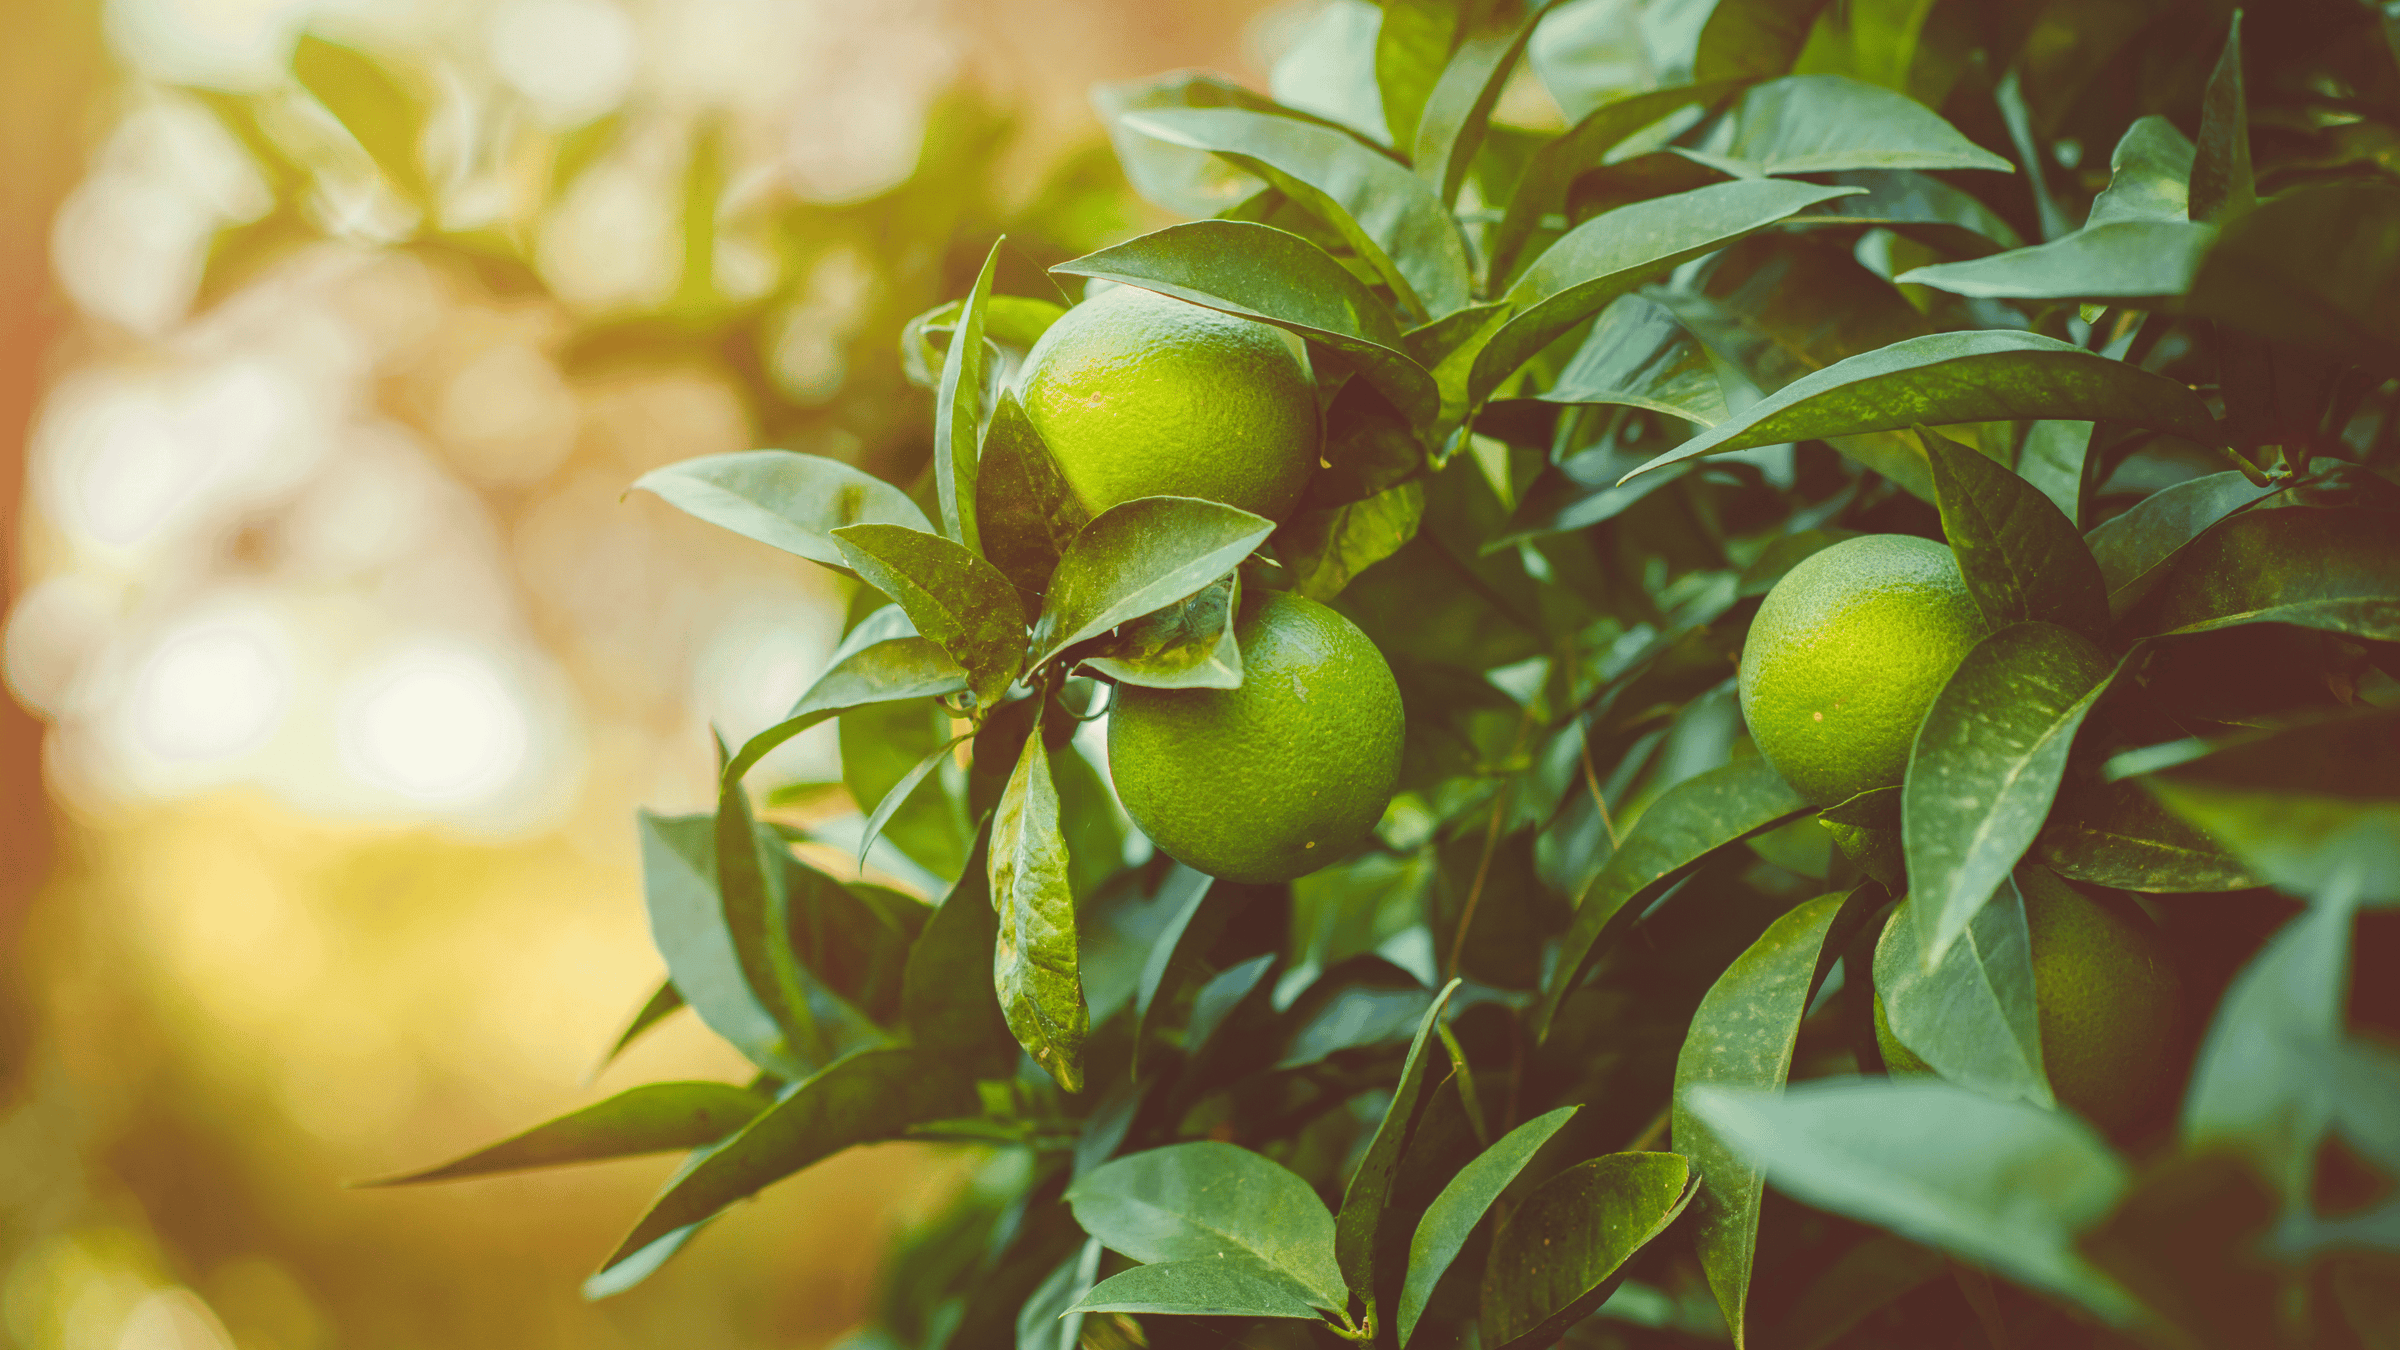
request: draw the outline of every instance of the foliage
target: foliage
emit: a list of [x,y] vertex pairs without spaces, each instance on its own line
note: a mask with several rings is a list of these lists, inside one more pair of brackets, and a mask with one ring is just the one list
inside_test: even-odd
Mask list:
[[[1740,0],[1672,7],[1390,1],[1333,10],[1278,72],[1280,103],[1192,74],[1106,88],[1099,100],[1132,183],[1198,219],[1063,261],[1050,275],[1138,286],[1281,327],[1306,344],[1320,387],[1327,461],[1291,518],[1152,497],[1083,520],[1007,385],[1010,366],[1059,309],[1048,282],[1003,283],[995,244],[965,296],[891,329],[933,405],[918,459],[853,468],[776,451],[676,466],[642,484],[699,516],[862,581],[851,639],[785,722],[724,755],[715,815],[643,821],[647,898],[671,978],[642,1024],[685,1002],[758,1065],[747,1089],[650,1088],[420,1177],[698,1145],[592,1286],[627,1288],[723,1206],[846,1145],[893,1137],[973,1141],[1017,1161],[909,1240],[874,1345],[1302,1343],[1538,1345],[1569,1333],[1598,1345],[2386,1345],[2400,1246],[2390,947],[2400,816],[2400,28],[2347,0],[2306,0],[2241,20],[2205,0],[2016,5]],[[1228,580],[1335,601],[1390,659],[1408,707],[1402,787],[1368,847],[1286,887],[1215,883],[1124,837],[1083,733],[1111,684],[1230,683]],[[1754,753],[1733,706],[1734,660],[1760,595],[1816,548],[1865,532],[1916,533],[1951,545],[1988,629],[1932,704],[1902,783],[1814,812]],[[2023,1037],[2035,995],[2012,878],[2046,867],[2157,920],[2192,996],[2170,1104],[2109,1137],[2058,1107]],[[768,748],[829,717],[862,738],[890,735],[912,711],[901,776],[851,781],[865,830],[951,886],[933,907],[810,867],[754,811],[746,774]],[[1873,941],[1897,896],[1914,891],[1909,949],[1886,954],[1921,1056],[1955,1078],[1886,1081],[1871,1029]],[[1557,135],[1490,120],[1521,64],[1583,114]],[[348,122],[405,196],[420,188],[379,112]],[[1612,88],[1605,70],[1627,41],[1655,74]]]

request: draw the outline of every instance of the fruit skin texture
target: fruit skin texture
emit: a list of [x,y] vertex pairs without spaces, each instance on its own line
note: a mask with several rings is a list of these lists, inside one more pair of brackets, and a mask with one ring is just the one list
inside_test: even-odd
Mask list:
[[1760,751],[1796,791],[1816,805],[1831,805],[1868,790],[1900,783],[1917,730],[1935,696],[1986,627],[1949,548],[1911,535],[1870,535],[1842,541],[1807,557],[1775,584],[1760,606],[1742,650],[1737,682],[1741,712]]
[[1126,500],[1155,495],[1189,496],[1225,503],[1277,521],[1291,513],[1319,459],[1319,423],[1312,378],[1281,333],[1269,326],[1129,286],[1118,286],[1076,306],[1052,325],[1027,353],[1020,379],[1021,404],[1077,496],[1094,515]]
[[1109,723],[1108,750],[1112,778],[1128,814],[1161,849],[1189,866],[1224,879],[1255,884],[1285,881],[1342,858],[1378,822],[1392,794],[1401,760],[1405,724],[1398,687],[1379,650],[1350,620],[1320,604],[1285,592],[1246,596],[1235,627],[1244,678],[1239,688],[1164,690],[1118,685]]
[[[2093,901],[2045,868],[2029,867],[2016,873],[2026,910],[2035,983],[2037,1023],[2045,1070],[2058,1101],[2108,1132],[2119,1132],[2149,1116],[2170,1084],[2182,1005],[2181,980],[2152,924]],[[1874,1006],[1875,1034],[1888,1068],[1895,1073],[1931,1073],[1930,1066],[1893,1038],[1880,995]],[[1898,910],[1879,942],[1892,942],[1902,916]]]

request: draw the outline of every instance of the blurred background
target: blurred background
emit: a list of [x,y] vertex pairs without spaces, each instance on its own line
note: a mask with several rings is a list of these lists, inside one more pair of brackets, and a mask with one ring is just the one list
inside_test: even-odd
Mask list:
[[[1374,21],[1363,4],[1250,0],[15,0],[0,57],[0,558],[7,693],[0,721],[0,1341],[29,1350],[304,1350],[340,1346],[818,1346],[861,1320],[889,1242],[968,1184],[976,1157],[909,1144],[854,1151],[769,1190],[632,1293],[591,1304],[577,1290],[673,1166],[669,1157],[406,1191],[345,1191],[343,1181],[425,1166],[643,1080],[746,1077],[746,1067],[688,1017],[672,1019],[596,1077],[593,1066],[660,976],[641,907],[632,813],[707,808],[713,725],[737,741],[774,720],[825,662],[849,599],[829,574],[625,492],[644,470],[683,457],[769,445],[834,455],[909,483],[929,452],[929,399],[904,379],[895,344],[905,318],[966,290],[995,232],[1019,246],[1002,287],[1026,292],[1041,267],[1165,222],[1126,193],[1085,99],[1090,83],[1194,65],[1261,87],[1313,26]],[[754,782],[839,782],[836,745],[816,734],[791,743]]]

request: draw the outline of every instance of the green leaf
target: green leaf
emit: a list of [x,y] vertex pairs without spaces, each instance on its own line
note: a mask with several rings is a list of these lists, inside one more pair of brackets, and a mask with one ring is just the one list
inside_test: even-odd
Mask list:
[[1640,474],[1699,456],[1764,445],[1929,425],[2039,418],[2120,421],[2165,431],[2208,445],[2223,443],[2206,406],[2193,391],[2173,380],[2059,341],[2009,329],[1916,337],[1852,357],[1795,381],[1737,415],[1641,465]]
[[1214,877],[1176,862],[1158,888],[1160,903],[1168,908],[1169,916],[1153,944],[1136,983],[1135,1000],[1137,1026],[1147,1018],[1185,939],[1216,881]]
[[2302,896],[2348,895],[2368,904],[2400,901],[2400,710],[2367,709],[2213,743],[2189,741],[2120,756],[2108,766],[2112,777],[2133,776],[2171,810],[2221,843],[2267,883]]
[[830,990],[880,1027],[896,1023],[903,1013],[904,975],[909,952],[930,918],[932,907],[913,896],[867,883],[844,884],[784,851],[778,859],[782,869],[788,941],[801,968],[814,978],[820,996]]
[[1489,271],[1496,287],[1515,276],[1519,254],[1540,229],[1546,217],[1565,213],[1571,183],[1577,176],[1600,165],[1607,154],[1627,138],[1692,104],[1712,105],[1731,95],[1744,81],[1716,80],[1631,94],[1596,108],[1561,136],[1544,144],[1531,158],[1487,246],[1490,258]]
[[1431,423],[1441,400],[1432,375],[1400,349],[1400,328],[1387,308],[1334,258],[1300,236],[1251,222],[1219,220],[1176,225],[1053,267],[1052,271],[1134,285],[1239,316],[1269,323],[1340,352],[1414,424]]
[[1956,555],[1968,589],[1989,628],[1996,630],[2018,622],[2042,622],[2065,628],[2093,641],[2105,639],[2110,623],[2106,584],[2096,560],[2073,524],[2057,506],[2025,480],[1979,452],[1920,428],[1933,478],[1945,538]]
[[[1004,238],[995,240],[962,311],[944,358],[935,400],[934,473],[944,536],[959,543],[970,555],[982,555],[975,495],[978,477],[980,402],[984,386],[984,317]],[[920,619],[920,630],[939,639]]]
[[1023,411],[1014,391],[1003,389],[984,437],[976,474],[975,506],[983,554],[1021,592],[1028,622],[1039,614],[1040,600],[1063,551],[1091,517],[1066,481],[1057,463]]
[[2400,373],[2400,193],[2381,183],[2327,183],[2295,188],[2228,222],[2201,265],[2184,304],[2188,313],[2232,324],[2256,335],[2389,374]]
[[2153,794],[2133,782],[2071,782],[2060,793],[2051,816],[2036,839],[2030,855],[2072,880],[2126,890],[2167,893],[2211,892],[2247,889],[2267,884],[2221,844],[2161,804]]
[[[1419,432],[1370,381],[1362,379],[1345,380],[1324,414],[1319,466],[1309,479],[1301,504],[1308,508],[1324,508],[1361,501],[1423,474],[1429,461]],[[1319,363],[1320,381],[1342,358],[1329,352]]]
[[291,57],[291,71],[303,87],[334,116],[368,154],[401,196],[421,211],[431,212],[434,194],[418,153],[426,119],[418,101],[387,68],[362,51],[303,33]]
[[1612,302],[1594,323],[1590,333],[1550,387],[1536,396],[1540,401],[1563,404],[1623,404],[1665,412],[1706,428],[1723,421],[1730,415],[1721,381],[1708,351],[1670,309],[1642,295],[1625,295]]
[[1228,1143],[1203,1141],[1173,1145],[1121,1158],[1094,1169],[1066,1188],[1078,1224],[1109,1248],[1143,1263],[1208,1261],[1283,1290],[1317,1308],[1346,1309],[1348,1296],[1336,1259],[1334,1218],[1305,1180],[1264,1157]]
[[1804,1084],[1783,1093],[1705,1086],[1690,1093],[1690,1108],[1730,1149],[1781,1189],[1810,1204],[1924,1241],[2033,1287],[2073,1299],[2115,1325],[2135,1319],[2139,1305],[2075,1253],[2073,1235],[2108,1214],[2129,1183],[2126,1165],[2087,1124],[2071,1114],[1986,1097],[1936,1079],[1842,1079]]
[[1426,1007],[1409,1047],[1391,1097],[1364,1154],[1346,1186],[1334,1227],[1334,1252],[1341,1277],[1373,1309],[1379,1309],[1377,1259],[1381,1245],[1380,1238],[1401,1164],[1429,1099],[1425,1084],[1435,1058],[1427,1052],[1443,1012],[1461,982],[1452,978]]
[[989,858],[990,891],[1000,921],[993,956],[993,983],[1010,1031],[1027,1053],[1069,1093],[1081,1090],[1080,1052],[1089,1027],[1078,965],[1074,899],[1069,879],[1067,848],[1060,831],[1058,798],[1053,785],[1037,715],[993,818]]
[[644,890],[653,942],[665,960],[672,980],[706,1025],[762,1069],[794,1078],[804,1071],[785,1038],[784,1026],[756,989],[719,897],[714,816],[661,817],[645,811],[639,815]]
[[1123,122],[1128,113],[1195,107],[1239,107],[1304,117],[1224,78],[1185,71],[1134,80],[1093,85],[1090,97],[1132,188],[1145,198],[1181,216],[1210,217],[1234,207],[1263,189],[1263,182],[1215,155],[1159,140],[1129,128]]
[[1415,125],[1411,161],[1416,171],[1447,208],[1455,203],[1489,127],[1491,113],[1542,17],[1559,1],[1533,0],[1514,30],[1498,27],[1465,33],[1425,101]]
[[1916,951],[1921,966],[1931,971],[2031,843],[2051,809],[2075,734],[2114,676],[2102,651],[2066,629],[2043,623],[2021,623],[1991,633],[1970,649],[1929,708],[1911,751],[1903,787],[1903,838],[1915,910]]
[[1894,278],[1898,283],[1923,285],[1969,297],[2015,299],[2153,300],[2182,294],[2190,285],[2216,235],[2215,227],[2186,221],[2134,219],[2099,224],[2050,242],[1976,259],[1917,267]]
[[953,759],[958,745],[968,737],[962,734],[940,745],[925,755],[891,786],[873,807],[864,824],[856,851],[859,868],[863,871],[873,845],[895,813],[907,802],[920,784],[944,763]]
[[2258,485],[2240,472],[2230,470],[2175,483],[2143,499],[2128,510],[2092,529],[2086,541],[2103,574],[2111,613],[2121,617],[2166,577],[2185,548],[2217,523],[2283,489],[2281,484]]
[[1069,647],[1193,595],[1226,575],[1275,529],[1272,522],[1235,507],[1193,498],[1161,496],[1123,502],[1094,518],[1067,547],[1054,574],[1034,634],[1036,652],[1028,664],[1036,669]]
[[[806,1071],[813,1071],[834,1059],[838,1041],[830,1038],[787,937],[790,930],[788,900],[778,859],[790,856],[780,836],[759,830],[752,817],[748,796],[739,781],[720,780],[718,807],[712,828],[719,907],[737,958],[755,995],[779,1023],[787,1050]],[[730,757],[721,737],[717,743],[721,765]]]
[[1393,291],[1403,308],[1426,318],[1448,313],[1468,301],[1469,274],[1464,242],[1444,204],[1403,167],[1339,130],[1232,108],[1132,114],[1125,121],[1130,128],[1166,141],[1216,153],[1265,180],[1339,235]]
[[2137,119],[2121,137],[2112,154],[2110,181],[2093,203],[2086,227],[2121,221],[2155,220],[2182,221],[2190,219],[2189,190],[2195,155],[2193,143],[2164,116],[2152,115]]
[[853,628],[830,659],[826,671],[813,682],[781,722],[751,737],[725,767],[722,782],[737,783],[767,754],[799,733],[848,711],[868,705],[928,697],[941,698],[967,689],[967,674],[943,649],[917,635],[905,612],[896,605],[883,607]]
[[[903,370],[911,385],[929,390],[938,390],[944,351],[954,337],[967,301],[952,300],[914,316],[903,326],[900,346]],[[1054,300],[1008,295],[992,294],[983,309],[986,341],[1028,350],[1051,325],[1066,313],[1066,307]],[[931,338],[941,334],[945,343],[937,347]]]
[[1081,1343],[1082,1314],[1073,1310],[1094,1286],[1104,1249],[1097,1240],[1087,1239],[1078,1252],[1064,1260],[1020,1308],[1017,1318],[1016,1350],[1076,1350]]
[[835,540],[849,566],[900,606],[921,635],[941,646],[968,674],[970,691],[980,708],[995,705],[1024,668],[1026,631],[1017,594],[1004,574],[963,545],[938,535],[898,525],[862,524],[836,530]]
[[1907,884],[1902,831],[1902,786],[1894,785],[1868,790],[1818,812],[1817,823],[1832,835],[1837,847],[1865,873],[1895,893],[1905,892]]
[[1003,1077],[1015,1065],[1017,1049],[990,979],[999,928],[988,880],[989,832],[986,827],[956,885],[930,918],[908,954],[904,976],[902,1010],[916,1045],[976,1077]]
[[827,566],[848,567],[832,535],[834,530],[859,523],[879,523],[929,531],[925,516],[899,488],[851,466],[818,456],[771,449],[711,455],[680,461],[642,475],[632,487],[651,492],[697,518]]
[[1118,1312],[1318,1319],[1318,1312],[1283,1284],[1263,1277],[1238,1260],[1210,1256],[1165,1261],[1133,1267],[1098,1284],[1069,1310],[1073,1312]]
[[1390,141],[1395,146],[1414,146],[1424,105],[1449,61],[1463,16],[1460,6],[1447,0],[1386,0],[1376,37],[1375,72]]
[[733,1133],[768,1105],[766,1097],[730,1084],[696,1081],[652,1083],[639,1086],[435,1168],[360,1184],[367,1186],[403,1185],[699,1147]]
[[1649,903],[1723,847],[1783,824],[1809,808],[1762,757],[1745,757],[1695,775],[1662,794],[1640,817],[1578,902],[1574,918],[1530,1023],[1537,1039],[1545,1035],[1559,1007],[1592,963]]
[[1084,664],[1098,673],[1127,684],[1153,688],[1235,688],[1241,683],[1242,667],[1233,625],[1238,608],[1238,576],[1235,572],[1207,586],[1190,597],[1125,624],[1101,648],[1084,658]]
[[1830,184],[1865,188],[1867,194],[1828,204],[1799,216],[1800,223],[1882,225],[1948,253],[1972,257],[2021,246],[2023,240],[2007,222],[1974,196],[1937,178],[1916,171],[1868,169],[1826,175]]
[[1848,897],[1837,893],[1810,900],[1776,920],[1712,985],[1694,1013],[1676,1063],[1671,1138],[1704,1184],[1695,1206],[1694,1247],[1737,1348],[1746,1344],[1747,1310],[1764,1177],[1737,1158],[1686,1105],[1686,1094],[1703,1085],[1780,1088],[1785,1081],[1826,938]]
[[2225,46],[2203,94],[2200,137],[2190,172],[2190,207],[2193,218],[2212,222],[2246,212],[2256,204],[2241,54],[2242,12],[2237,9],[2232,15]]
[[598,1063],[587,1076],[587,1084],[620,1055],[640,1036],[665,1018],[685,1006],[683,997],[670,980],[662,979],[657,988],[634,1015]]
[[1803,1291],[1765,1343],[1779,1350],[1824,1350],[1876,1312],[1946,1273],[1950,1265],[1939,1252],[1889,1234],[1875,1234],[1845,1251]]
[[1974,144],[1934,112],[1901,93],[1838,74],[1802,74],[1769,80],[1751,87],[1727,115],[1733,132],[1721,149],[1682,152],[1696,160],[1741,176],[1822,173],[1866,169],[1964,170],[2013,171],[2008,161]]
[[1495,1233],[1483,1282],[1480,1326],[1483,1344],[1493,1350],[1524,1350],[1548,1344],[1606,1300],[1622,1277],[1624,1264],[1666,1228],[1696,1194],[1697,1182],[1684,1159],[1672,1153],[1614,1153],[1570,1167],[1538,1187]]
[[936,1058],[913,1048],[864,1051],[806,1078],[685,1175],[671,1182],[601,1268],[605,1273],[673,1231],[708,1218],[726,1206],[852,1145],[898,1137],[907,1126],[925,1121],[976,1114],[981,1108],[971,1083]]
[[1438,1281],[1451,1265],[1486,1212],[1540,1150],[1581,1108],[1567,1105],[1523,1123],[1472,1160],[1449,1181],[1426,1209],[1410,1243],[1406,1276],[1397,1313],[1397,1343],[1406,1347]]
[[1931,970],[1920,964],[1911,936],[1915,901],[1904,901],[1875,954],[1873,979],[1893,1036],[1945,1079],[1997,1099],[2023,1100],[2048,1109],[2057,1105],[2043,1064],[2029,932],[2022,895],[2013,881],[2005,878]]
[[2086,471],[2097,467],[2098,462],[2089,456],[2094,427],[2092,422],[2064,420],[2036,420],[2028,426],[2017,450],[2017,471],[2046,496],[2078,527],[2089,515],[2087,499],[2093,486]]
[[2139,635],[2200,632],[2249,623],[2285,623],[2383,641],[2400,640],[2400,552],[2390,542],[2400,536],[2400,513],[2366,508],[2292,508],[2243,512],[2205,532],[2184,549],[2149,600],[2126,617],[2124,629]]
[[1464,363],[1470,367],[1465,386],[1469,406],[1479,405],[1520,365],[1578,323],[1651,278],[1819,203],[1856,191],[1769,179],[1728,182],[1622,207],[1595,217],[1565,234],[1530,265],[1505,296],[1508,308],[1495,315],[1443,364]]
[[1425,506],[1424,482],[1412,479],[1361,500],[1330,507],[1303,509],[1287,519],[1274,535],[1275,549],[1291,577],[1293,591],[1313,600],[1329,601],[1363,570],[1399,551],[1418,532]]

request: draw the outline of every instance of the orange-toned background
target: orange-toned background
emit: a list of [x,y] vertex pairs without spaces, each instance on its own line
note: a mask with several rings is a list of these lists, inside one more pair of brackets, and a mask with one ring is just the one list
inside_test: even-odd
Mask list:
[[[662,1158],[417,1190],[348,1192],[341,1181],[427,1164],[641,1080],[744,1075],[739,1061],[683,1016],[587,1083],[602,1048],[659,976],[641,911],[630,821],[638,805],[688,811],[707,800],[710,723],[738,737],[771,721],[831,649],[843,597],[807,566],[622,493],[645,468],[762,439],[724,375],[689,363],[570,374],[559,350],[568,333],[670,286],[681,129],[715,116],[736,148],[727,190],[823,204],[869,199],[911,171],[930,106],[963,87],[1017,118],[988,175],[1003,199],[1097,139],[1085,86],[1178,65],[1213,68],[1262,87],[1275,50],[1318,7],[1253,0],[509,0],[496,6],[443,0],[24,0],[0,49],[0,556],[8,607],[0,750],[0,1342],[37,1350],[309,1350],[338,1346],[811,1346],[860,1322],[888,1239],[957,1190],[975,1157],[901,1144],[844,1154],[735,1211],[644,1287],[593,1305],[576,1291],[672,1166]],[[204,308],[193,295],[213,235],[263,210],[257,181],[188,90],[286,90],[283,62],[303,29],[404,61],[469,110],[492,88],[562,126],[622,106],[628,133],[544,224],[543,296],[496,297],[469,275],[379,243],[374,219],[355,219]],[[775,358],[788,397],[830,406],[863,351],[889,352],[896,260],[854,241],[817,250]],[[830,738],[807,739],[780,761],[784,779],[838,777]],[[802,419],[812,448],[842,453],[860,442]],[[1127,202],[1126,230],[1159,219]]]

